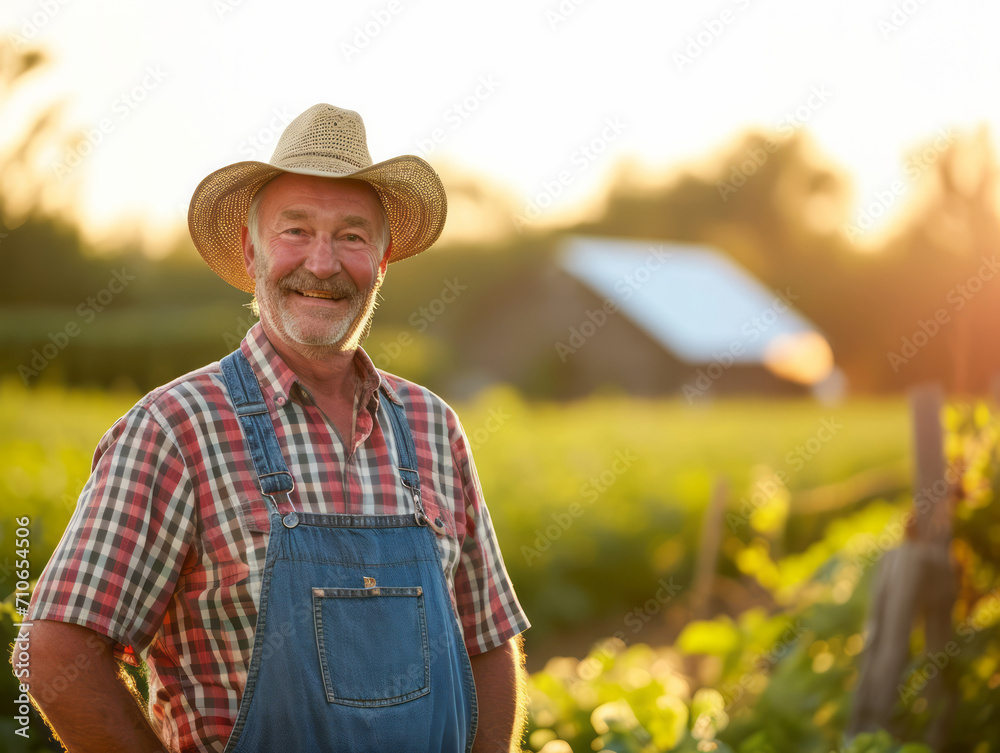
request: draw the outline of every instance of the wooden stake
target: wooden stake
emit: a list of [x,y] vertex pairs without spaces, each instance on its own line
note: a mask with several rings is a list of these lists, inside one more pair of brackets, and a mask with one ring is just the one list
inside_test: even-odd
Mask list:
[[722,533],[723,518],[727,505],[729,490],[728,479],[720,474],[716,479],[711,498],[704,516],[691,602],[692,618],[696,620],[705,618],[709,609]]
[[[879,563],[874,577],[866,646],[848,735],[880,728],[890,729],[893,709],[902,698],[899,688],[906,688],[903,672],[910,659],[910,635],[917,616],[924,618],[926,656],[939,653],[952,635],[951,610],[954,599],[954,581],[949,554],[951,531],[949,508],[949,487],[945,472],[941,412],[944,402],[943,392],[938,385],[924,385],[912,390],[909,395],[913,422],[915,466],[913,515],[907,529],[907,539],[896,549],[885,554]],[[945,680],[946,673],[942,670],[928,684],[925,696],[936,713],[926,741],[933,750],[942,750],[954,705],[954,698]]]

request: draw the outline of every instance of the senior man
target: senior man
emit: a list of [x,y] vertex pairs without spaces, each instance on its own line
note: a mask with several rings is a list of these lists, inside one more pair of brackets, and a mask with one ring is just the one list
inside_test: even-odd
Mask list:
[[[328,105],[316,105],[288,124],[269,163],[242,162],[217,170],[199,185],[190,204],[189,226],[195,245],[214,271],[230,284],[254,294],[260,317],[235,353],[151,392],[111,428],[98,446],[93,470],[65,534],[36,586],[30,608],[30,692],[69,751],[467,751],[505,751],[520,742],[525,705],[520,634],[528,625],[505,571],[464,432],[454,411],[430,390],[377,369],[361,347],[388,264],[424,251],[440,234],[447,210],[443,185],[426,161],[407,155],[372,164],[360,115]],[[134,660],[139,654],[149,667],[149,709],[142,711],[120,678],[116,659]]]

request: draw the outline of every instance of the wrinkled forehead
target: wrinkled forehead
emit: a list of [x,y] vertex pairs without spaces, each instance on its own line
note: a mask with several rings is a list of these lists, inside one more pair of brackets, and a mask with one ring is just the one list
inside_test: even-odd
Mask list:
[[366,181],[346,178],[330,178],[283,173],[266,183],[255,194],[248,210],[247,223],[253,231],[262,226],[271,226],[286,219],[301,221],[324,221],[330,219],[366,228],[382,251],[387,251],[392,240],[392,230],[388,214],[375,188]]
[[312,200],[322,203],[332,203],[343,202],[367,204],[376,211],[383,212],[384,208],[377,192],[372,185],[365,181],[347,178],[333,178],[283,173],[264,184],[255,195],[254,199],[264,205],[273,205],[302,200]]

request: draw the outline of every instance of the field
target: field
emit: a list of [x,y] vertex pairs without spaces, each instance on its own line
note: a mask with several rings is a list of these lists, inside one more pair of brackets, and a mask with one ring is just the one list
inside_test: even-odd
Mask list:
[[[569,750],[829,751],[840,747],[863,638],[869,579],[880,554],[895,544],[910,501],[909,420],[904,400],[856,400],[833,408],[809,402],[728,401],[694,408],[678,401],[640,401],[610,396],[567,405],[527,403],[511,390],[497,389],[457,408],[475,452],[480,477],[513,582],[533,625],[527,636],[531,685],[530,749],[554,753]],[[14,557],[14,516],[31,516],[31,575],[36,578],[64,528],[89,470],[94,445],[108,426],[134,402],[138,395],[40,388],[29,391],[11,381],[0,387],[0,476],[4,585],[14,588],[9,563]],[[962,680],[964,732],[954,750],[990,751],[990,737],[975,738],[974,716],[990,712],[997,704],[996,623],[982,620],[954,669]],[[995,586],[995,563],[1000,533],[981,494],[962,508],[968,562],[981,576],[966,597],[964,618],[989,605],[980,597]],[[701,620],[692,619],[693,577],[705,509],[719,479],[728,484],[717,580]],[[950,452],[963,453],[969,433],[979,436],[977,478],[992,484],[995,452],[993,417],[982,407],[951,410]],[[916,735],[930,713],[917,698],[901,711]],[[899,745],[887,737],[856,741],[852,750],[895,751]],[[11,632],[9,609],[1,621],[6,644]],[[4,741],[13,739],[8,718],[0,721]],[[1,686],[5,697],[15,691],[12,677]]]

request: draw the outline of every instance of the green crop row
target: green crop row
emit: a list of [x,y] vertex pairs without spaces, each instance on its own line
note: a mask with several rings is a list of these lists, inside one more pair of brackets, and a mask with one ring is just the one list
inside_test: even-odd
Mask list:
[[[848,737],[849,721],[869,627],[870,585],[882,554],[900,543],[913,507],[908,499],[874,502],[826,526],[825,535],[801,552],[773,559],[774,540],[761,536],[742,549],[744,572],[765,587],[777,608],[752,607],[737,616],[687,622],[672,645],[654,648],[619,634],[596,643],[586,659],[554,658],[530,677],[529,749],[546,753],[577,751],[711,751],[745,753],[930,753],[922,742],[933,719],[945,715],[950,721],[942,753],[989,753],[1000,748],[1000,510],[993,502],[1000,489],[1000,422],[985,404],[952,406],[946,411],[948,467],[960,470],[954,484],[952,552],[958,568],[959,586],[953,612],[954,634],[945,651],[927,652],[919,624],[912,637],[911,660],[899,682],[891,729]],[[944,679],[944,699],[923,692],[939,673]]]

